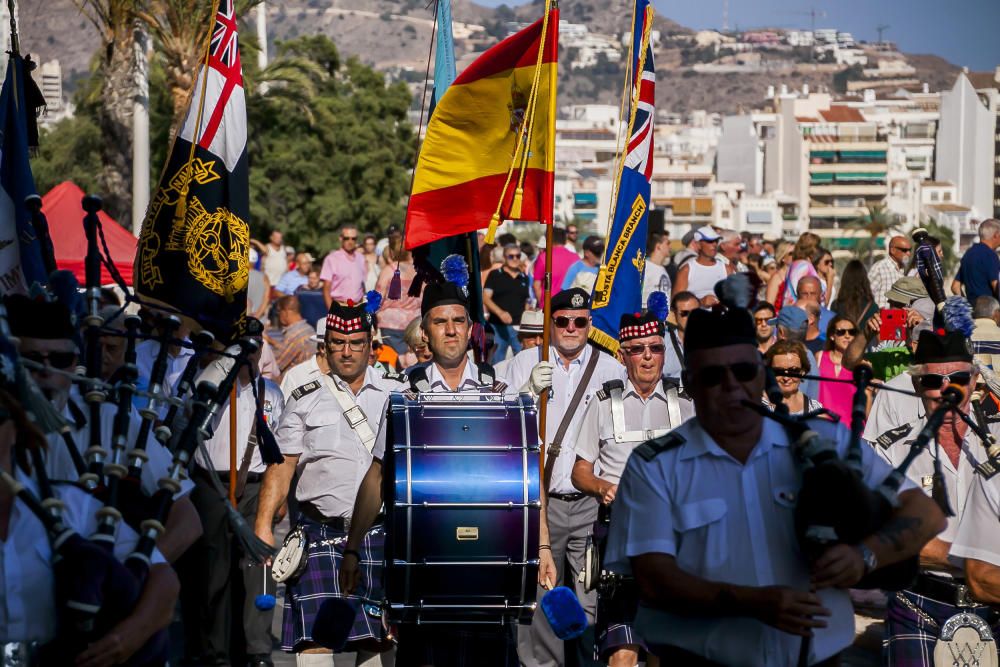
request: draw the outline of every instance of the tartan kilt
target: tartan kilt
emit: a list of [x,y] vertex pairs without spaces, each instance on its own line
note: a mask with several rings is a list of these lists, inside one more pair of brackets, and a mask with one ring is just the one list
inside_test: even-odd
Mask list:
[[[888,596],[883,649],[883,664],[893,667],[934,667],[934,650],[941,628],[947,620],[958,613],[967,612],[980,616],[989,624],[995,637],[1000,636],[1000,624],[995,611],[988,606],[972,607],[960,607],[944,603],[905,590]],[[934,621],[937,625],[932,625],[901,602],[897,596],[902,596]]]
[[[637,582],[630,576],[619,579],[609,593],[603,592],[600,584],[598,588],[598,599],[595,623],[596,636],[595,649],[596,658],[606,662],[615,651],[629,645],[639,646],[640,657],[649,650],[645,642],[636,632],[633,626],[638,609],[639,599]],[[604,559],[609,529],[609,510],[601,506],[598,518],[593,527],[592,538],[598,544],[602,563]]]
[[381,582],[385,533],[383,526],[377,525],[368,532],[359,548],[361,577],[356,593],[346,596],[340,593],[338,575],[347,541],[347,533],[313,521],[300,516],[299,524],[305,531],[308,543],[306,568],[298,578],[287,583],[283,613],[281,650],[292,653],[300,642],[313,642],[313,624],[316,616],[325,601],[335,598],[347,599],[356,612],[354,624],[348,637],[348,643],[371,638],[381,641],[386,637],[379,610],[372,608],[376,615],[367,612],[363,598],[380,601],[383,595]]

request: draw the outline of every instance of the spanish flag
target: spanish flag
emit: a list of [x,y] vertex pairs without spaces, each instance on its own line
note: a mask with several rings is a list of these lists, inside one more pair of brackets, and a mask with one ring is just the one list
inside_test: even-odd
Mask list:
[[487,227],[501,219],[535,220],[551,224],[553,203],[555,110],[558,28],[558,9],[553,9],[544,17],[489,49],[455,79],[433,111],[418,160],[406,218],[406,247],[410,249],[443,238]]

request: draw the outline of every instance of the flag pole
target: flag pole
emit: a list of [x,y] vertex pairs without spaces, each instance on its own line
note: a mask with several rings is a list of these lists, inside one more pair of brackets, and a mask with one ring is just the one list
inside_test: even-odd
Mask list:
[[234,382],[230,393],[229,418],[229,440],[230,447],[229,458],[230,468],[228,490],[228,500],[233,508],[237,507],[236,491],[237,477],[238,472],[237,465],[237,382]]
[[[543,192],[543,215],[548,217],[542,221],[546,226],[545,271],[543,283],[543,334],[541,360],[549,361],[551,333],[551,299],[552,293],[554,177],[557,95],[558,63],[549,70],[549,89],[547,121],[548,143],[546,154],[546,169],[551,175],[546,179]],[[545,462],[547,406],[549,395],[549,391],[544,391],[539,401],[539,434],[541,442],[539,457],[539,478],[543,489],[547,490],[549,481],[544,478]],[[558,55],[559,22],[550,21],[555,37],[555,50]],[[546,8],[547,13],[558,12],[558,0],[552,0],[551,5]],[[544,48],[546,36],[544,34],[540,49]]]

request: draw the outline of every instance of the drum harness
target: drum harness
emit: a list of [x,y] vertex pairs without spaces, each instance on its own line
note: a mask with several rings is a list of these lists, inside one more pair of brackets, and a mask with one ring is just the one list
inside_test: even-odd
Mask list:
[[[320,379],[313,381],[295,390],[292,395],[297,399],[323,386],[327,388],[337,402],[347,422],[370,454],[373,450],[377,436],[368,421],[367,415],[348,392],[339,387],[331,375],[325,373]],[[274,582],[281,583],[301,575],[307,565],[308,539],[304,529],[301,525],[296,525],[288,534],[273,560],[271,575]]]

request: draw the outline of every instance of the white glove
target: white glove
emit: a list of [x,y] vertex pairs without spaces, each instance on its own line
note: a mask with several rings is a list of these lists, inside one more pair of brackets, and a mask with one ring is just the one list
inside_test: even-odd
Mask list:
[[530,393],[534,396],[540,396],[542,392],[552,387],[554,364],[549,361],[539,361],[533,368],[526,383],[522,386],[521,391]]

